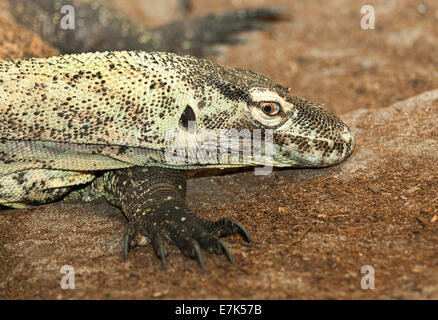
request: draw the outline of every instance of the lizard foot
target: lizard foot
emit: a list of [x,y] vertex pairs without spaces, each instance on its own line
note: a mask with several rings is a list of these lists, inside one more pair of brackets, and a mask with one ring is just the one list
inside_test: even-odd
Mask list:
[[171,199],[158,204],[160,205],[152,204],[137,212],[141,212],[139,219],[135,217],[131,221],[124,238],[124,258],[128,259],[128,253],[130,248],[152,244],[155,252],[160,259],[164,270],[168,269],[166,259],[167,252],[166,248],[169,243],[175,244],[185,256],[192,258],[197,260],[203,272],[205,272],[204,262],[201,248],[210,253],[221,254],[225,254],[230,263],[235,263],[230,251],[226,245],[219,237],[222,237],[234,234],[240,234],[247,242],[251,242],[251,238],[243,226],[233,220],[225,218],[215,222],[199,218],[190,212],[186,205],[177,200]]

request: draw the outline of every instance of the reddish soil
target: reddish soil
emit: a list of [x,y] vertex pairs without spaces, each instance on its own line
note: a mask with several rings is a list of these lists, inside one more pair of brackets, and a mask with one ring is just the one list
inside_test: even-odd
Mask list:
[[[394,103],[438,87],[438,4],[434,1],[338,1],[272,0],[269,5],[289,8],[291,20],[275,24],[273,30],[241,35],[247,42],[241,45],[220,47],[221,55],[211,58],[225,65],[248,68],[266,75],[286,86],[291,86],[294,94],[325,103],[327,108],[340,116],[353,130],[357,147],[353,155],[340,165],[318,170],[277,170],[269,176],[256,176],[250,171],[220,175],[205,173],[189,180],[188,204],[197,215],[212,219],[227,217],[240,221],[252,235],[253,243],[247,246],[238,236],[225,238],[235,258],[235,265],[230,265],[225,258],[205,253],[206,275],[201,273],[195,261],[183,257],[175,247],[171,247],[168,259],[169,270],[164,273],[151,247],[134,249],[126,263],[122,258],[122,237],[127,223],[118,210],[101,201],[91,203],[63,202],[41,206],[31,210],[7,210],[0,213],[0,298],[7,299],[99,299],[108,298],[145,299],[328,299],[372,299],[438,299],[438,90],[404,102]],[[114,0],[115,4],[136,18],[154,26],[180,15],[177,10],[166,11],[164,6],[176,6],[174,1],[153,1],[160,8],[154,17],[139,0],[131,1]],[[233,0],[195,0],[189,17],[238,8],[268,5],[267,1]],[[362,30],[360,8],[364,4],[375,5],[376,30]],[[62,290],[60,268],[65,265],[74,266],[76,273],[76,290]],[[361,267],[371,265],[375,271],[375,290],[361,289]]]

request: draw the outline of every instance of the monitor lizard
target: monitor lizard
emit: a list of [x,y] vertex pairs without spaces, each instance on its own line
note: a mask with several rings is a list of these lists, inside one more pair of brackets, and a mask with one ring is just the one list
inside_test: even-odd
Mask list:
[[[244,227],[234,220],[225,218],[215,221],[203,219],[191,213],[185,202],[186,184],[184,170],[189,168],[254,166],[270,164],[276,167],[322,167],[339,163],[351,154],[354,144],[350,130],[341,120],[324,109],[322,105],[295,96],[286,88],[255,72],[237,68],[228,68],[207,60],[162,52],[123,51],[88,53],[0,62],[0,204],[15,208],[21,208],[50,202],[61,198],[79,186],[85,186],[78,192],[85,201],[103,196],[110,203],[120,208],[130,222],[124,240],[124,255],[127,259],[129,249],[137,245],[152,244],[166,270],[166,247],[170,242],[176,245],[184,255],[197,259],[204,270],[201,248],[213,253],[225,254],[232,263],[232,255],[220,237],[240,233],[247,242],[252,241]],[[219,152],[207,163],[196,158],[189,162],[170,162],[168,156],[174,142],[166,136],[172,132],[193,142],[196,147],[202,148],[200,137],[205,130],[218,135],[224,132],[259,131],[262,138],[272,134],[272,155],[265,151],[260,158],[252,155],[245,159],[241,153],[224,161],[219,158]],[[213,145],[216,151],[223,151],[219,146]]]
[[[64,54],[109,50],[114,51],[127,50],[162,51],[199,56],[204,56],[215,52],[210,46],[222,43],[230,43],[241,42],[240,38],[235,38],[236,33],[254,30],[270,29],[270,22],[281,21],[289,15],[285,9],[272,7],[252,8],[237,10],[176,21],[157,27],[149,27],[128,17],[119,10],[111,6],[108,2],[86,2],[78,0],[8,0],[9,10],[15,21],[38,35],[44,40]],[[67,4],[74,9],[74,29],[65,29],[60,27],[62,19],[67,15],[61,13],[61,8]]]

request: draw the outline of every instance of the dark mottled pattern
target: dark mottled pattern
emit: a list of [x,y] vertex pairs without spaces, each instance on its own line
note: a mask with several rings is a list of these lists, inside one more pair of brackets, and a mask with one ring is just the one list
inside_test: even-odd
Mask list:
[[[238,130],[263,128],[264,124],[251,118],[247,113],[248,106],[258,105],[251,95],[254,88],[273,92],[284,101],[284,107],[280,115],[281,120],[275,127],[275,141],[278,151],[275,156],[281,162],[276,165],[325,165],[337,162],[329,157],[340,160],[350,153],[352,142],[343,140],[342,133],[349,130],[340,120],[323,109],[319,105],[289,94],[285,88],[258,74],[240,69],[230,69],[209,61],[187,56],[183,57],[169,53],[121,52],[105,52],[55,57],[47,59],[34,59],[0,63],[0,71],[3,83],[0,87],[2,102],[0,106],[0,137],[7,140],[35,140],[90,145],[118,146],[112,157],[117,158],[131,147],[164,151],[173,142],[165,140],[167,132],[178,128],[179,120],[187,105],[191,106],[196,116],[197,128],[215,130],[232,128]],[[85,163],[76,170],[91,170],[89,164]],[[294,162],[288,161],[291,152],[295,154]],[[312,143],[307,146],[299,141],[304,139]],[[125,158],[125,161],[134,165],[138,164]],[[100,170],[105,169],[98,166],[92,169]]]
[[94,174],[90,173],[84,173],[72,171],[30,169],[16,172],[5,175],[0,175],[0,204],[12,207],[18,208],[47,203],[57,200],[69,192],[73,190],[74,186],[91,182],[94,178]]
[[[199,18],[176,22],[156,28],[149,28],[130,19],[118,10],[105,3],[95,2],[84,2],[76,0],[9,0],[10,10],[18,22],[39,35],[46,41],[64,53],[76,53],[92,51],[124,50],[163,51],[200,56],[207,54],[209,45],[225,42],[231,43],[233,35],[238,32],[261,29],[265,29],[268,25],[263,20],[276,20],[283,14],[281,10],[274,8],[246,9],[222,14],[211,15]],[[62,16],[59,11],[63,5],[71,5],[75,8],[76,18],[76,30],[64,30],[59,27]]]
[[186,186],[185,171],[154,167],[148,168],[133,167],[133,168],[110,171],[94,181],[95,190],[100,190],[109,202],[121,209],[128,219],[130,224],[127,234],[125,256],[131,246],[152,244],[158,256],[162,260],[164,269],[166,266],[166,246],[170,243],[176,244],[184,255],[198,259],[203,270],[203,260],[200,248],[207,250],[211,253],[225,254],[232,263],[234,261],[226,245],[218,238],[233,234],[241,233],[248,242],[250,239],[244,228],[237,223],[229,219],[223,219],[213,222],[198,217],[191,213],[185,202]]
[[[166,269],[166,247],[168,243],[176,244],[183,254],[197,259],[204,270],[201,248],[226,256],[233,263],[231,253],[219,237],[239,233],[249,242],[250,238],[245,229],[235,221],[224,219],[214,222],[198,218],[190,212],[185,203],[185,172],[176,169],[186,169],[188,164],[174,165],[171,170],[162,152],[169,148],[172,142],[165,139],[167,132],[175,130],[181,136],[189,136],[197,142],[205,128],[219,135],[225,129],[241,133],[246,130],[260,129],[263,138],[273,129],[274,145],[273,166],[306,166],[310,167],[330,165],[345,159],[352,152],[353,142],[349,129],[336,117],[330,114],[319,105],[294,96],[285,88],[260,75],[246,70],[226,68],[210,61],[168,53],[135,51],[91,53],[50,58],[0,62],[0,204],[15,207],[21,207],[53,201],[67,194],[76,186],[91,183],[81,195],[86,201],[101,195],[122,210],[130,222],[125,238],[124,252],[126,257],[131,246],[151,243]],[[247,163],[240,155],[225,164],[209,163],[213,167],[264,165],[267,159],[251,157]],[[180,125],[180,118],[188,113],[196,122],[196,132],[190,132]],[[271,115],[261,106],[266,102],[278,104],[278,113]],[[207,165],[196,158],[191,168],[203,167]],[[237,146],[243,142],[238,138]]]

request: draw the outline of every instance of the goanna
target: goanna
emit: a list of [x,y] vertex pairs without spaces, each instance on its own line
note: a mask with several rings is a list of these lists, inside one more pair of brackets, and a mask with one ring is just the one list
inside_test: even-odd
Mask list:
[[[134,21],[119,10],[111,6],[109,1],[91,1],[87,2],[78,0],[8,0],[9,6],[9,11],[17,22],[36,34],[64,54],[110,50],[114,51],[123,50],[162,51],[199,56],[204,56],[212,52],[210,47],[216,44],[240,42],[234,36],[241,32],[271,28],[269,22],[279,21],[288,16],[285,10],[278,8],[268,7],[237,10],[219,14],[213,14],[197,18],[180,20],[159,27],[151,28],[138,22]],[[62,8],[67,5],[73,9],[74,17],[67,21],[75,23],[68,28],[60,27],[65,14],[61,14]]]
[[[49,58],[0,62],[0,204],[15,208],[41,204],[59,199],[80,186],[86,187],[81,192],[83,199],[88,200],[103,196],[112,204],[120,208],[129,221],[124,243],[124,254],[126,258],[131,247],[151,243],[166,269],[166,245],[174,243],[184,255],[197,259],[204,270],[201,249],[224,255],[233,263],[232,255],[219,237],[240,233],[248,243],[250,238],[244,227],[237,222],[226,218],[215,221],[208,221],[192,214],[185,203],[186,186],[184,169],[210,167],[262,166],[268,163],[278,167],[319,167],[333,165],[345,159],[353,151],[353,140],[350,130],[341,120],[323,109],[322,105],[292,95],[289,90],[256,73],[247,70],[227,68],[207,60],[161,52],[123,51],[58,56]],[[174,147],[175,140],[169,139],[169,131],[192,142],[195,147],[202,147],[200,136],[207,130],[222,136],[226,132],[259,131],[261,137],[271,136],[272,153],[265,151],[259,156],[240,154],[223,162],[224,149],[215,145],[217,158],[207,163],[196,158],[189,163],[183,161],[169,162],[168,151]],[[243,144],[239,137],[236,148]]]

